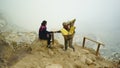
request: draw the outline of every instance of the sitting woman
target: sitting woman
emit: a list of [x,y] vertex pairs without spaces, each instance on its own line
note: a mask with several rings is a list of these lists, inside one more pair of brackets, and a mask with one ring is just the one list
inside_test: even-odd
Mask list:
[[51,38],[51,33],[53,32],[47,31],[47,26],[46,28],[47,23],[48,22],[44,20],[41,24],[40,28],[39,29],[39,39],[47,40],[47,47],[51,48],[49,47],[51,47],[50,43],[51,45],[51,40],[50,42]]

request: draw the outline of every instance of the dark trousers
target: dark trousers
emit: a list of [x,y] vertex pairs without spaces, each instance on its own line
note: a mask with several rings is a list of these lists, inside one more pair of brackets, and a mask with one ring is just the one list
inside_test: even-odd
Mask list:
[[51,43],[50,39],[51,41],[51,33],[49,33],[45,36],[43,36],[39,35],[39,39],[47,40],[47,45],[50,45]]
[[74,52],[75,50],[75,49],[72,44],[73,40],[73,35],[64,35],[64,40],[65,50],[67,50],[68,46],[73,49]]

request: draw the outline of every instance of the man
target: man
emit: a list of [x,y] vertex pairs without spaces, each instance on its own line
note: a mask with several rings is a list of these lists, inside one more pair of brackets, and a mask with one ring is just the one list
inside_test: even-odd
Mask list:
[[76,20],[77,19],[73,19],[73,20],[67,22],[63,22],[62,26],[63,24],[63,28],[59,31],[55,31],[57,32],[61,32],[64,38],[65,52],[67,49],[69,44],[69,47],[73,49],[74,52],[75,50],[75,49],[72,44],[75,31],[75,27],[74,24]]

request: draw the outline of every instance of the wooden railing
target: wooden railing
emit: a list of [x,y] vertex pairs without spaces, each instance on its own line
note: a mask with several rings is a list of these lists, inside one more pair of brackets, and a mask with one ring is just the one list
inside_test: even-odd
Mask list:
[[91,39],[86,37],[84,37],[83,40],[82,46],[84,49],[85,45],[85,41],[88,40],[89,40],[98,44],[97,51],[96,49],[96,54],[98,57],[100,46],[101,45],[105,46],[104,45],[104,44]]

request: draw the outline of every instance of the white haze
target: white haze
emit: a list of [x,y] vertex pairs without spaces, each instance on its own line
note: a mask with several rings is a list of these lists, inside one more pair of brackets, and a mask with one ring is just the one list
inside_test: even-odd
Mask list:
[[[13,23],[20,26],[21,27],[30,30],[38,31],[40,25],[43,20],[47,20],[48,21],[47,28],[48,26],[48,30],[60,30],[58,29],[62,28],[62,22],[70,20],[74,18],[76,18],[76,24],[75,22],[76,30],[76,34],[78,34],[84,36],[90,36],[90,35],[94,36],[94,34],[98,41],[99,40],[105,43],[106,47],[107,47],[114,50],[119,47],[120,47],[120,35],[119,37],[120,31],[120,0],[0,0],[0,13],[2,13],[5,17],[9,23]],[[120,52],[120,51],[116,50],[116,51]]]

